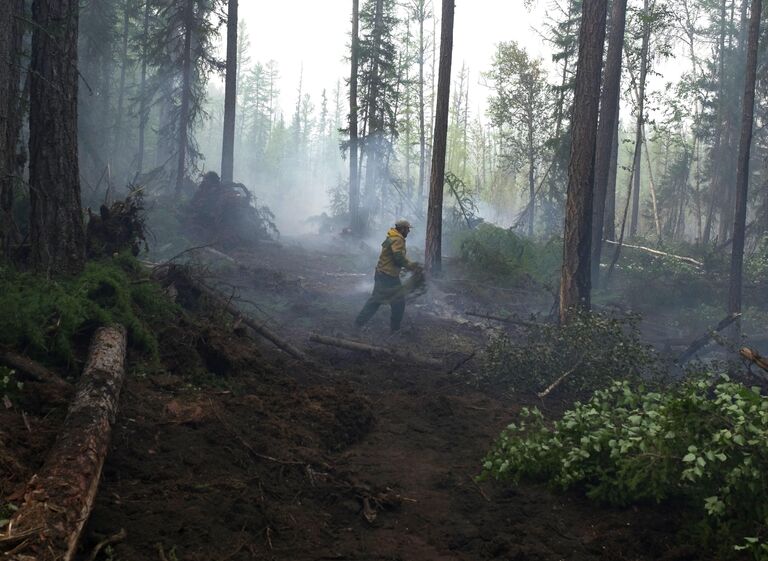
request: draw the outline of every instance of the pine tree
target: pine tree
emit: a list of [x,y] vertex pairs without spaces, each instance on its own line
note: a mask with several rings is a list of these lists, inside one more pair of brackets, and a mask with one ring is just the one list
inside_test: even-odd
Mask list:
[[78,273],[83,269],[85,262],[85,237],[81,207],[77,133],[77,99],[79,78],[77,67],[79,2],[75,0],[34,0],[32,7],[33,20],[35,24],[32,36],[32,56],[30,65],[29,168],[30,203],[30,235],[32,263],[37,270],[45,274]]
[[600,94],[600,84],[605,36],[607,8],[607,0],[584,0],[582,14],[572,125],[572,143],[569,173],[568,193],[564,234],[564,249],[559,302],[561,322],[566,323],[577,309],[590,309],[591,282],[590,275],[594,174],[594,168]]
[[734,222],[730,279],[729,304],[728,309],[731,314],[740,313],[742,308],[743,262],[744,255],[748,189],[749,185],[750,152],[752,143],[754,115],[755,89],[757,70],[757,63],[760,32],[760,21],[762,13],[762,0],[752,0],[747,49],[746,75],[743,102],[741,132],[736,181],[736,209]]
[[425,253],[425,266],[427,271],[433,274],[440,274],[442,267],[442,223],[443,201],[450,95],[451,70],[453,51],[453,38],[455,7],[455,0],[443,0],[442,9],[440,58],[432,165],[428,208]]

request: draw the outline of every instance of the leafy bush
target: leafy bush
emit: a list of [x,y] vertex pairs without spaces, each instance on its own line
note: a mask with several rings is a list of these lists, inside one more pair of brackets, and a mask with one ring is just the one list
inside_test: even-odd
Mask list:
[[568,323],[563,325],[543,324],[538,325],[532,324],[528,329],[527,337],[522,345],[514,344],[505,333],[495,337],[487,347],[485,368],[482,375],[481,381],[505,384],[516,389],[545,388],[567,372],[569,377],[562,384],[572,389],[587,390],[603,387],[615,378],[636,380],[657,378],[663,371],[660,359],[650,346],[642,343],[637,325],[638,317],[618,319],[599,314],[578,314]]
[[768,479],[764,476],[768,465],[768,399],[755,390],[723,378],[690,380],[663,392],[634,389],[627,381],[615,382],[608,389],[597,391],[587,403],[578,403],[557,422],[548,425],[539,409],[523,409],[520,423],[511,424],[502,434],[484,461],[483,475],[516,483],[523,479],[546,481],[562,489],[584,489],[588,497],[611,505],[624,505],[644,501],[662,501],[674,498],[686,499],[699,520],[712,531],[710,538],[728,539],[730,544],[751,549],[759,560],[768,560],[766,536],[768,532]]
[[50,280],[28,273],[20,273],[0,268],[0,330],[0,345],[17,348],[44,362],[52,364],[71,364],[74,358],[73,345],[76,340],[90,334],[96,327],[113,323],[121,323],[128,328],[129,342],[134,348],[157,357],[157,341],[148,325],[175,315],[175,307],[161,292],[159,287],[139,277],[142,273],[136,261],[126,256],[102,262],[89,262],[84,272],[74,279]]
[[477,228],[466,232],[459,239],[459,255],[464,264],[477,274],[504,277],[514,284],[528,279],[532,279],[541,283],[550,283],[556,279],[562,263],[562,242],[555,238],[545,243],[538,243],[507,230],[488,224],[480,224]]

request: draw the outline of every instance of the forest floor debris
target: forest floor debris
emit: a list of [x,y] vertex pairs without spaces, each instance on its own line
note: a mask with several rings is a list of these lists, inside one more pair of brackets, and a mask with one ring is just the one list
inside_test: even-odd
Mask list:
[[[87,529],[82,551],[89,552],[106,537],[124,528],[128,537],[112,546],[115,560],[158,559],[158,550],[185,561],[272,559],[298,561],[332,558],[363,560],[609,560],[693,559],[698,554],[676,546],[680,519],[673,511],[651,506],[603,509],[573,494],[554,494],[538,484],[512,488],[476,482],[481,460],[496,437],[523,405],[540,404],[535,384],[514,394],[470,384],[476,363],[470,360],[450,372],[427,369],[413,360],[370,357],[335,347],[306,347],[308,332],[351,334],[353,317],[368,295],[372,256],[329,257],[339,249],[287,245],[231,254],[240,265],[215,270],[216,279],[237,289],[241,307],[314,357],[309,365],[232,329],[227,316],[197,308],[188,287],[177,286],[179,305],[194,307],[195,323],[183,318],[157,334],[162,369],[133,368],[128,377],[96,507]],[[493,288],[450,283],[450,275],[440,288],[409,304],[404,331],[396,345],[410,352],[445,357],[445,365],[459,364],[487,343],[487,330],[460,318],[462,309],[498,309],[499,293]],[[8,501],[50,445],[52,426],[60,412],[32,417],[33,433],[26,432],[18,406],[0,413],[5,445],[18,465],[16,473],[0,481],[0,495]],[[548,312],[550,295],[531,292],[509,297],[505,312],[521,317]],[[386,339],[387,311],[375,317],[363,338],[367,344],[380,345]],[[544,405],[552,412],[561,411],[568,396],[553,392]],[[259,271],[281,271],[275,282],[262,282]],[[299,290],[284,289],[300,278]]]

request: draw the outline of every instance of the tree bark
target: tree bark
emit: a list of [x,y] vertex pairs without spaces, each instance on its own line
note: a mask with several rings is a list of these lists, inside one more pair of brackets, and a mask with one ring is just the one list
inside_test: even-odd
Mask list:
[[564,234],[564,249],[560,291],[560,322],[566,322],[577,309],[589,310],[591,286],[591,253],[595,156],[600,95],[600,84],[606,24],[607,0],[584,0],[582,14],[572,124],[572,143],[570,159]]
[[150,0],[145,0],[143,28],[142,33],[142,55],[140,79],[140,97],[139,120],[139,131],[137,170],[140,175],[143,171],[145,148],[145,133],[148,120],[148,115],[149,101],[146,97],[147,70],[149,53],[149,28],[151,8]]
[[753,130],[756,76],[762,0],[752,0],[748,42],[745,87],[743,101],[741,135],[737,164],[736,191],[736,207],[733,234],[728,312],[732,314],[740,313],[742,307],[743,263],[745,240],[746,217],[749,180],[749,164]]
[[189,133],[191,98],[192,94],[191,89],[192,55],[191,48],[192,34],[194,26],[194,0],[187,0],[185,12],[184,37],[184,47],[182,67],[182,95],[179,124],[179,136],[177,150],[178,157],[175,189],[177,196],[180,195],[186,178],[186,163]]
[[649,49],[651,29],[650,21],[648,20],[650,1],[644,0],[643,12],[644,16],[641,50],[640,70],[638,90],[637,109],[636,136],[635,140],[637,147],[635,151],[634,170],[634,184],[632,210],[630,225],[630,237],[635,237],[638,231],[639,223],[640,192],[641,182],[641,162],[644,120],[646,82],[649,60]]
[[614,0],[611,15],[611,27],[604,74],[604,83],[598,128],[595,164],[595,183],[592,246],[592,282],[594,286],[599,286],[599,278],[609,177],[611,164],[613,160],[614,141],[618,131],[619,109],[621,86],[622,59],[625,33],[627,0]]
[[125,89],[127,73],[129,62],[129,45],[130,23],[130,4],[132,0],[124,0],[123,11],[123,26],[121,42],[120,73],[118,99],[116,114],[115,127],[113,133],[112,147],[108,156],[109,160],[114,164],[114,158],[119,158],[121,153],[125,134],[123,130],[123,117],[125,101]]
[[20,18],[24,12],[24,0],[13,0],[0,17],[0,259],[10,259],[12,247],[16,241],[17,233],[13,218],[14,188],[18,166],[17,159],[17,149],[22,123],[23,105],[21,99],[20,77],[23,31]]
[[419,143],[419,178],[417,206],[419,212],[423,212],[423,207],[424,189],[426,174],[426,137],[425,114],[425,97],[424,93],[425,85],[425,58],[426,54],[425,39],[426,5],[424,0],[419,0],[418,6],[419,32]]
[[225,97],[224,120],[221,178],[222,182],[231,183],[234,178],[234,152],[237,96],[238,42],[237,38],[238,30],[238,0],[229,0],[227,16],[227,51]]
[[442,0],[441,40],[437,98],[433,144],[431,177],[427,221],[425,266],[428,273],[439,274],[442,267],[442,222],[443,198],[450,99],[450,91],[455,5],[455,0]]
[[358,235],[362,234],[362,226],[360,222],[360,185],[358,164],[359,151],[358,142],[358,73],[360,49],[359,44],[359,0],[352,0],[351,64],[349,102],[350,106],[349,121],[349,132],[350,136],[349,149],[349,203],[350,225],[354,234]]
[[78,85],[77,54],[79,4],[77,0],[34,0],[32,7],[34,23],[32,42],[29,131],[30,237],[32,249],[32,264],[41,273],[78,273],[83,269],[85,261],[85,238],[81,204],[77,133],[77,101]]
[[607,187],[603,230],[604,232],[603,239],[607,239],[616,240],[616,193],[619,151],[620,147],[619,140],[619,122],[617,118],[617,125],[614,131],[613,145]]
[[109,448],[112,426],[116,418],[120,393],[123,384],[126,346],[126,331],[122,326],[99,329],[94,336],[86,365],[77,387],[76,395],[70,407],[62,429],[41,470],[31,478],[25,493],[24,503],[13,517],[8,527],[9,538],[26,536],[28,543],[10,559],[34,559],[38,561],[73,560],[81,534],[93,507],[104,462]]

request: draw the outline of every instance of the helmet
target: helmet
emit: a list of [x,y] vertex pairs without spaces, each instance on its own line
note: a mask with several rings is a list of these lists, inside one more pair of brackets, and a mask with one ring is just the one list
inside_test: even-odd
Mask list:
[[409,221],[404,219],[400,219],[395,223],[395,227],[398,229],[404,228],[409,230],[412,228],[411,225]]

